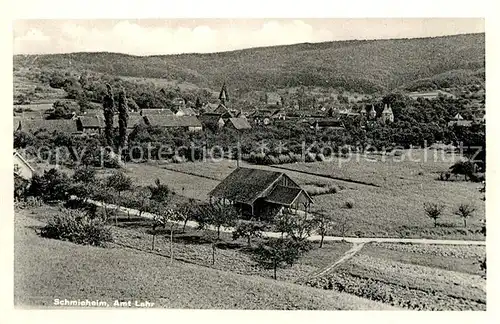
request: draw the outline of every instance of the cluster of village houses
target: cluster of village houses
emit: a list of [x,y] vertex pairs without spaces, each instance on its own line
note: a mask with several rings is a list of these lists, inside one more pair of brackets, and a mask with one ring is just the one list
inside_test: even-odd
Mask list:
[[[362,123],[361,127],[374,121],[381,121],[385,123],[395,122],[391,105],[384,105],[383,109],[375,109],[375,105],[364,105],[355,109],[328,109],[323,105],[317,109],[301,110],[296,107],[285,108],[282,97],[276,92],[267,93],[265,97],[265,107],[243,112],[242,110],[231,109],[228,104],[229,98],[225,83],[220,91],[218,103],[205,103],[202,108],[198,111],[186,104],[182,98],[173,99],[171,108],[164,107],[143,109],[137,112],[129,112],[128,127],[130,131],[140,124],[170,129],[181,129],[194,132],[209,129],[213,130],[227,128],[238,130],[247,130],[257,125],[278,125],[284,123],[304,123],[316,130],[322,129],[343,130],[345,118],[350,117],[361,116]],[[71,133],[102,133],[105,127],[104,117],[101,112],[90,112],[79,116],[75,115],[71,120],[60,120],[28,119],[14,117],[14,128],[20,130],[32,130],[41,129],[65,131]],[[484,122],[484,112],[478,120],[465,120],[459,113],[449,122],[449,126],[456,125],[468,127],[474,122]],[[412,93],[408,95],[414,99],[422,98],[434,99],[440,96],[454,96],[444,91]],[[118,128],[118,119],[116,115],[114,125]]]

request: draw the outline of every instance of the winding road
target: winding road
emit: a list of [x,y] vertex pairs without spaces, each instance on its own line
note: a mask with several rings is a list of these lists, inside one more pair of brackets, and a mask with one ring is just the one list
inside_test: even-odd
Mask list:
[[[468,245],[485,246],[487,241],[457,240],[433,239],[415,238],[400,238],[378,237],[347,237],[325,236],[323,241],[345,241],[356,245],[360,245],[371,242],[386,243],[396,243],[419,244],[446,245]],[[137,210],[111,204],[106,204],[106,207],[110,209],[119,209],[120,211],[127,212],[133,216],[139,216],[139,210]],[[281,233],[273,232],[264,232],[261,234],[265,237],[272,237],[276,238],[281,237]],[[154,214],[144,212],[140,217],[148,219],[154,219]],[[311,235],[307,240],[314,241],[322,240],[320,235]],[[101,207],[105,205],[101,202],[89,199],[87,201]],[[192,221],[188,221],[186,225],[190,227],[197,227],[199,223]],[[230,227],[228,228],[222,228],[220,232],[226,232],[231,233],[235,229]]]

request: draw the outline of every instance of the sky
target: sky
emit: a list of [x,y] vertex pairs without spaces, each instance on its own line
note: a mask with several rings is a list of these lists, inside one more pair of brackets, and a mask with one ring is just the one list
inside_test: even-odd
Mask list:
[[162,19],[116,20],[108,19],[94,20],[17,20],[13,22],[13,46],[14,54],[35,54],[106,51],[138,55],[149,55],[191,53],[205,53],[227,51],[253,47],[291,44],[307,42],[319,42],[356,39],[376,39],[424,37],[485,32],[484,18],[396,18],[384,19],[374,18],[348,19],[341,19]]

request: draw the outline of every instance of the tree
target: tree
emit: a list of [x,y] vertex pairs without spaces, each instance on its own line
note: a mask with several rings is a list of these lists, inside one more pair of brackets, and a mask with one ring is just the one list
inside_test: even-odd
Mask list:
[[292,229],[292,224],[291,217],[286,213],[281,213],[275,217],[274,220],[274,224],[277,231],[281,233],[281,238],[283,238],[285,233],[289,233]]
[[220,238],[220,229],[223,227],[230,227],[235,225],[239,213],[237,211],[232,205],[226,205],[219,202],[203,205],[199,207],[199,213],[197,214],[197,218],[198,224],[200,229],[205,229],[209,226],[213,226],[216,230],[217,234],[217,240],[221,239]]
[[459,161],[452,166],[450,168],[452,174],[459,175],[459,174],[464,175],[464,177],[466,181],[473,175],[474,171],[474,165],[472,162],[468,161]]
[[[152,245],[151,250],[154,250],[155,248],[155,241],[157,228],[160,226],[165,226],[161,217],[161,216],[155,213],[154,214],[152,224],[152,232],[151,230],[152,238]],[[154,208],[151,209],[154,210]]]
[[70,119],[72,116],[72,112],[76,110],[76,109],[70,107],[70,103],[63,101],[57,100],[59,101],[54,102],[53,104],[53,108],[47,117],[47,119]]
[[128,117],[129,119],[128,113],[128,109],[127,100],[126,96],[125,89],[122,88],[119,94],[118,100],[119,128],[119,147],[124,149],[127,145],[128,140],[127,139],[127,131]]
[[81,182],[86,184],[93,183],[96,179],[96,172],[94,168],[90,167],[80,167],[76,168],[74,173],[71,179],[75,182]]
[[[118,200],[117,204],[119,205],[120,204],[121,192],[125,191],[126,190],[130,190],[130,189],[132,185],[132,179],[120,171],[117,171],[107,178],[106,183],[106,187],[114,189],[118,194]],[[115,222],[117,225],[117,214],[115,214]]]
[[161,184],[160,180],[156,178],[154,186],[148,186],[149,189],[151,193],[150,199],[156,202],[165,202],[171,200],[172,196],[175,194],[167,185]]
[[184,222],[183,223],[183,227],[182,232],[184,233],[188,221],[194,217],[195,208],[195,204],[194,199],[189,199],[188,202],[185,202],[180,205],[177,209],[177,211],[179,214],[180,221]]
[[290,219],[290,222],[288,224],[288,237],[292,238],[295,241],[303,241],[309,237],[314,229],[316,224],[313,218],[310,218],[305,211],[303,215],[297,214],[292,214],[288,209],[284,211],[286,217],[287,215]]
[[476,209],[472,205],[466,204],[460,204],[458,208],[455,210],[454,214],[458,216],[463,219],[464,223],[464,227],[468,226],[467,225],[467,219],[473,215]]
[[486,278],[486,257],[485,257],[481,259],[480,259],[475,263],[478,264],[480,268],[480,271],[484,272],[483,277]]
[[92,195],[95,190],[96,190],[97,184],[90,182],[86,183],[81,181],[77,182],[73,181],[70,185],[68,191],[70,195],[76,196],[77,199],[82,202],[86,202]]
[[196,97],[195,108],[199,110],[203,106],[201,102],[200,97]]
[[314,220],[316,224],[318,233],[321,235],[320,245],[319,248],[322,248],[323,244],[324,238],[334,227],[334,219],[332,214],[329,214],[321,212],[316,214],[315,213]]
[[113,94],[111,86],[108,84],[106,84],[107,92],[103,99],[103,107],[105,122],[105,136],[106,144],[111,147],[113,146],[113,119],[115,111]]
[[20,199],[24,199],[26,196],[27,191],[30,184],[30,182],[14,173],[14,197],[16,201]]
[[69,195],[70,183],[70,179],[67,174],[56,169],[53,168],[45,171],[43,175],[36,174],[32,177],[31,182],[29,189],[29,195],[41,197],[45,201],[54,201],[67,200]]
[[233,240],[236,240],[241,237],[245,237],[247,240],[248,247],[251,247],[251,239],[254,238],[258,238],[262,237],[263,225],[252,222],[244,221],[240,221],[235,229],[232,234]]
[[93,199],[102,203],[104,210],[104,217],[107,222],[108,216],[107,204],[110,202],[113,202],[113,196],[110,192],[109,188],[107,186],[104,182],[97,182],[93,190],[90,195],[92,199]]
[[130,190],[132,186],[132,179],[121,171],[117,171],[107,178],[107,186],[117,191],[119,197],[121,196],[121,192],[128,190]]
[[151,194],[149,190],[139,187],[132,191],[132,206],[139,211],[139,217],[141,217],[144,211],[145,212],[146,212],[150,210],[151,203],[150,198]]
[[[198,229],[205,230],[208,238],[211,242],[212,250],[212,264],[215,264],[215,257],[216,245],[220,238],[220,231],[221,227],[227,227],[234,226],[238,215],[238,213],[234,207],[230,205],[226,205],[219,202],[198,206],[195,216],[195,218],[198,223]],[[216,235],[211,231],[211,227],[216,228]]]
[[14,147],[15,149],[24,148],[35,145],[35,136],[34,136],[30,133],[28,133],[20,130],[14,132]]
[[170,226],[170,263],[173,264],[173,238],[174,228],[177,223],[176,222],[182,219],[179,213],[174,209],[166,207],[168,206],[163,202],[154,202],[152,205],[152,209],[155,215],[156,222],[158,222],[164,226],[165,228],[168,223]]
[[437,221],[440,217],[445,207],[444,205],[436,203],[424,203],[424,210],[427,216],[432,219],[434,220],[434,226],[437,227]]
[[306,242],[298,242],[288,238],[280,238],[276,239],[269,239],[267,243],[259,245],[255,251],[254,258],[263,268],[273,269],[273,278],[277,280],[277,268],[286,266],[287,265],[291,266],[299,259],[300,255],[308,249]]
[[352,226],[352,220],[349,215],[344,214],[340,214],[342,215],[337,216],[334,224],[334,228],[338,231],[343,238],[344,238]]

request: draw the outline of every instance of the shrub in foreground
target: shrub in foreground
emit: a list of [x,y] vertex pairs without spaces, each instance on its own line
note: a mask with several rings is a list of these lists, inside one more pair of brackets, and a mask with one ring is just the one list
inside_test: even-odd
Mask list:
[[344,208],[351,209],[354,207],[354,201],[352,200],[347,200],[349,201],[344,202]]
[[48,221],[48,223],[41,230],[41,236],[48,238],[63,240],[79,244],[98,246],[103,246],[105,242],[112,242],[112,236],[110,230],[100,218],[93,218],[93,219],[83,212],[78,210],[73,210],[63,209],[61,212]]

